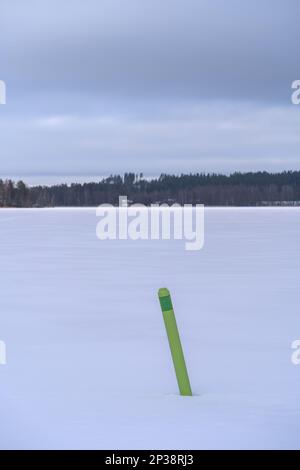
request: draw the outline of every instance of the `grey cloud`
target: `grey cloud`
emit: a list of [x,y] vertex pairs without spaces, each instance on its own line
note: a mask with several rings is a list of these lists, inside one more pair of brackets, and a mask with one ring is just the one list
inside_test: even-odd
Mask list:
[[164,0],[122,0],[97,1],[89,0],[83,2],[67,0],[19,1],[4,1],[2,39],[5,50],[2,70],[15,84],[36,89],[90,90],[102,94],[110,93],[121,97],[174,97],[184,99],[247,99],[267,101],[286,100],[289,94],[288,85],[297,75],[296,46],[299,38],[298,17],[300,6],[298,0],[254,0],[241,3],[240,0]]
[[0,33],[0,78],[7,82],[7,105],[0,108],[0,165],[4,174],[101,174],[134,170],[155,174],[164,171],[220,171],[297,168],[299,164],[299,140],[298,136],[300,109],[290,104],[291,82],[298,78],[297,45],[299,41],[299,0],[145,0],[19,0],[1,0]]
[[30,167],[32,173],[84,174],[95,175],[131,170],[144,172],[148,174],[158,174],[167,170],[177,172],[202,171],[226,171],[231,167],[236,170],[266,169],[270,170],[285,167],[296,169],[299,163],[300,136],[298,131],[300,124],[300,112],[294,108],[292,112],[284,107],[262,108],[253,107],[245,109],[242,105],[225,106],[220,110],[218,104],[211,104],[192,108],[177,109],[171,117],[167,115],[157,119],[135,119],[115,116],[85,117],[68,115],[48,116],[26,121],[12,120],[0,123],[0,132],[3,136],[2,145],[6,150],[5,155],[0,157],[1,169],[6,174],[15,174],[17,167],[19,175],[27,174]]

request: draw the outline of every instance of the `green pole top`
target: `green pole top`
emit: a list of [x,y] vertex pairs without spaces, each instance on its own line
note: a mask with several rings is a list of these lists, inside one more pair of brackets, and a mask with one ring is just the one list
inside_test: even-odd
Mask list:
[[158,295],[161,299],[161,297],[165,297],[170,296],[170,293],[168,289],[166,288],[160,288],[158,292]]
[[169,311],[173,310],[173,308],[169,290],[166,288],[161,288],[160,290],[159,288],[158,295],[162,311],[166,312]]

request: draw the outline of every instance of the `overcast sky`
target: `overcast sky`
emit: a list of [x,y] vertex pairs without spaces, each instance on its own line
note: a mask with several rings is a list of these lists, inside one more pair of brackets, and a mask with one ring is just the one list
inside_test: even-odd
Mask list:
[[300,33],[300,1],[294,0],[0,0],[0,78],[7,84],[7,105],[0,107],[0,175],[34,177],[96,176],[127,171],[143,172],[149,176],[169,171],[175,173],[201,171],[229,172],[237,170],[267,170],[300,169],[300,106],[291,105],[291,83],[300,77],[299,55]]

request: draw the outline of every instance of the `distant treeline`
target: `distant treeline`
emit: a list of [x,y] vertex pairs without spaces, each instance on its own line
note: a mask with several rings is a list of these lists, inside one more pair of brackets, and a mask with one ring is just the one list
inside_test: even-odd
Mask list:
[[230,206],[283,205],[300,204],[300,171],[288,171],[279,173],[258,172],[242,173],[237,172],[230,175],[204,173],[173,175],[161,174],[160,177],[149,180],[144,178],[142,174],[126,173],[122,176],[118,175],[113,175],[98,182],[79,184],[62,184],[51,186],[37,186],[29,187],[22,181],[15,183],[10,180],[0,180],[0,207],[42,207],[65,206],[96,206],[103,203],[118,205],[118,199],[120,195],[127,196],[130,201],[143,204],[162,203],[197,204]]

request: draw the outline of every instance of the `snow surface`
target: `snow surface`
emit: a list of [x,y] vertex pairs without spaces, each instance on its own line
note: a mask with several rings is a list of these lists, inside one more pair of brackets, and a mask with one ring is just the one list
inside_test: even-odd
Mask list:
[[[0,275],[1,297],[0,337],[7,345],[7,366],[0,366],[0,449],[78,448],[131,449],[300,448],[300,367],[291,363],[291,341],[300,338],[300,210],[296,208],[212,208],[205,211],[205,246],[201,252],[187,252],[182,241],[99,241],[95,234],[97,220],[94,209],[0,210]],[[179,397],[157,295],[159,287],[168,287],[171,291],[194,396]]]

